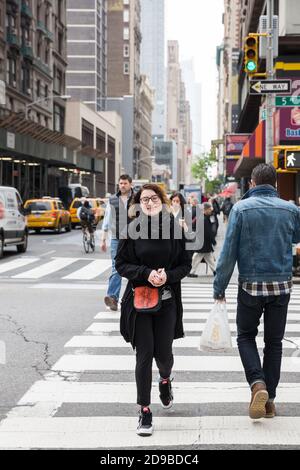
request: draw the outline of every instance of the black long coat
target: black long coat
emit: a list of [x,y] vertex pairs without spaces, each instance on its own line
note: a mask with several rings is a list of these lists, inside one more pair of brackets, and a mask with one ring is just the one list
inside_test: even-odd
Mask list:
[[[137,285],[147,285],[153,287],[147,280],[152,270],[152,266],[143,266],[137,256],[134,249],[135,241],[131,239],[120,240],[117,254],[115,259],[116,263],[116,269],[121,276],[128,279],[128,283],[124,294],[121,303],[120,331],[126,342],[130,342],[134,349],[135,345],[135,322],[137,314],[133,305],[133,287]],[[164,266],[167,276],[167,285],[170,286],[174,294],[177,308],[177,319],[175,329],[174,339],[180,338],[184,336],[183,323],[183,309],[181,295],[181,280],[191,271],[191,253],[185,249],[186,243],[185,239],[171,239],[172,249],[172,257],[168,266]],[[151,242],[151,240],[144,240],[144,243]]]

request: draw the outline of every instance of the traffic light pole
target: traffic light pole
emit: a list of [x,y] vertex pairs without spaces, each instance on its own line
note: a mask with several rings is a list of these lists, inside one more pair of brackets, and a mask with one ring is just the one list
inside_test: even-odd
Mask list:
[[[274,0],[267,0],[267,22],[268,26],[267,37],[266,69],[267,75],[267,79],[273,79],[274,75],[274,57],[273,50],[274,33],[273,26],[274,4]],[[273,109],[275,101],[275,94],[267,94],[266,99],[266,163],[273,164],[273,147],[274,143],[273,136]]]

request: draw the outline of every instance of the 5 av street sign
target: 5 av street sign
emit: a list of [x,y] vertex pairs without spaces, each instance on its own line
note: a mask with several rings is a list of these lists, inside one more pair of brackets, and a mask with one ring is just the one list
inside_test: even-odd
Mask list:
[[276,93],[281,94],[291,94],[291,80],[250,80],[250,94],[254,95],[261,94],[265,95],[266,94],[272,94]]
[[290,107],[299,106],[300,104],[300,97],[298,96],[292,96],[282,97],[278,96],[280,97],[276,97],[276,106],[279,107]]

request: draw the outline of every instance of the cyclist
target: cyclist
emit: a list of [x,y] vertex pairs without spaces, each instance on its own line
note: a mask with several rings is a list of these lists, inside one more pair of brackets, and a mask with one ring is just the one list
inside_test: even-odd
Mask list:
[[78,209],[77,214],[77,216],[81,222],[82,229],[84,230],[87,228],[91,236],[94,232],[95,217],[94,212],[89,202],[90,201],[85,200],[82,206]]

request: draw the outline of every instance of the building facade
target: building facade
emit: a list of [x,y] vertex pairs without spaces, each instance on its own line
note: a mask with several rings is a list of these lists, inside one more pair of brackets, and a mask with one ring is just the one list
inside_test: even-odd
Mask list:
[[165,4],[164,0],[141,0],[141,30],[142,34],[141,55],[141,72],[149,77],[150,85],[155,90],[155,100],[152,121],[152,134],[160,139],[165,137],[165,47]]
[[191,113],[192,129],[193,136],[192,147],[192,152],[194,156],[199,156],[203,152],[202,135],[202,125],[201,108],[202,104],[201,96],[202,92],[201,84],[196,81],[193,58],[189,60],[181,62],[182,76],[185,84],[186,90],[186,97],[190,104]]
[[[0,185],[16,186],[23,198],[40,197],[45,195],[58,196],[59,187],[67,185],[71,180],[84,178],[89,189],[93,193],[95,177],[99,182],[95,189],[101,194],[105,195],[105,189],[115,185],[116,169],[104,172],[99,161],[99,153],[91,151],[85,140],[87,133],[82,134],[83,141],[77,135],[71,136],[67,134],[65,129],[66,109],[66,50],[66,0],[9,0],[0,2]],[[105,158],[111,153],[110,148]]]
[[[140,70],[140,51],[142,38],[140,28],[141,15],[140,0],[108,0],[108,86],[107,91],[108,97],[107,101],[108,109],[122,110],[124,106],[120,106],[120,99],[127,97],[132,97],[133,113],[132,121],[133,125],[131,130],[127,128],[133,136],[132,141],[133,145],[131,149],[125,147],[124,161],[130,174],[134,175],[138,173],[138,162],[141,157],[141,125],[140,92],[141,81]],[[126,114],[122,115],[123,123],[125,123],[126,115],[130,110],[129,105],[126,109]]]
[[48,1],[42,2],[35,0],[7,0],[0,3],[1,17],[0,42],[1,46],[0,57],[0,73],[6,85],[6,97],[5,108],[15,113],[23,112],[25,117],[43,126],[64,133],[64,117],[65,103],[59,96],[65,94],[66,53],[66,21],[65,0],[56,2]]
[[[249,93],[249,81],[252,77],[244,72],[244,42],[247,34],[260,32],[260,17],[267,14],[265,0],[241,0],[237,2],[229,0],[225,2],[225,32],[223,62],[219,65],[223,68],[224,78],[223,82],[229,86],[232,79],[231,71],[233,62],[237,62],[238,95],[238,115],[236,120],[233,110],[236,104],[236,94],[228,91],[225,86],[219,96],[223,95],[223,108],[220,112],[223,117],[223,132],[232,130],[239,136],[245,135],[249,136],[233,169],[234,176],[240,182],[242,194],[248,189],[252,169],[258,164],[265,161],[266,148],[265,129],[265,112],[266,100],[265,95],[261,94],[254,95]],[[300,54],[300,16],[299,3],[295,0],[274,0],[274,15],[278,15],[278,28],[279,32],[278,45],[278,55],[274,61],[274,78],[286,78],[291,80],[292,88],[292,95],[298,96],[300,92]],[[300,148],[300,121],[298,117],[298,108],[294,106],[284,108],[278,107],[274,108],[273,120],[274,134],[274,165],[277,169],[278,177],[278,190],[282,198],[298,201],[300,196],[300,174],[298,169],[288,170],[285,165],[284,154],[292,145]],[[265,72],[265,57],[259,57],[258,72]],[[241,18],[234,28],[230,22],[234,16],[231,9],[236,8],[236,18]],[[229,41],[235,47],[228,50],[232,52],[230,57],[226,47]]]
[[81,101],[89,106],[96,111],[105,110],[105,100],[107,96],[107,0],[67,0],[67,25],[68,29],[67,52],[68,65],[67,74],[67,93],[76,101]]
[[[82,143],[82,152],[90,157],[91,161],[91,171],[83,173],[80,178],[73,175],[72,182],[79,182],[91,188],[93,196],[104,196],[108,193],[113,194],[116,188],[116,183],[120,175],[121,167],[122,143],[122,121],[120,116],[115,112],[95,112],[88,106],[79,102],[72,101],[67,103],[66,126],[66,130],[67,134],[75,138],[79,138]],[[76,156],[79,159],[85,157]]]
[[152,114],[154,106],[154,92],[150,86],[148,78],[146,75],[141,75],[140,98],[141,122],[141,152],[137,175],[135,176],[138,178],[151,180],[152,176]]
[[[182,74],[179,61],[179,46],[178,41],[168,41],[168,59],[167,82],[167,140],[175,140],[177,147],[177,170],[176,175],[177,179],[175,183],[176,187],[179,187],[179,184],[188,184],[190,177],[190,168],[192,161],[192,126],[190,114],[190,106],[186,96],[185,84],[182,80]],[[171,179],[174,179],[173,174]]]

